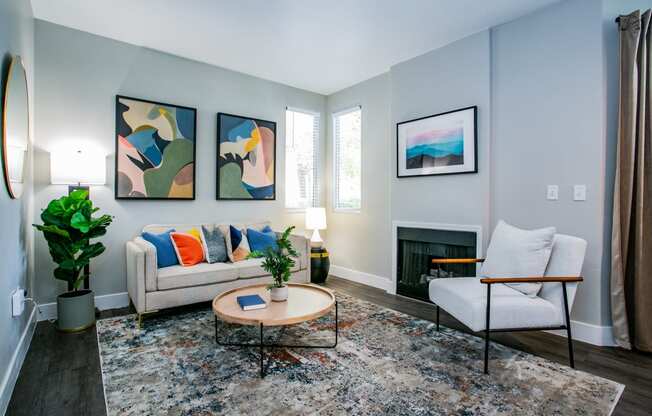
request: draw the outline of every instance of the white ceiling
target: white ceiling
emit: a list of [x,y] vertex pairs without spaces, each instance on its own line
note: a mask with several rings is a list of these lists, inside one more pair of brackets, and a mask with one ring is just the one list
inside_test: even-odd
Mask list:
[[143,46],[323,94],[329,94],[384,72],[393,65],[487,28],[513,19],[559,0],[231,0],[31,0],[36,18],[133,44]]

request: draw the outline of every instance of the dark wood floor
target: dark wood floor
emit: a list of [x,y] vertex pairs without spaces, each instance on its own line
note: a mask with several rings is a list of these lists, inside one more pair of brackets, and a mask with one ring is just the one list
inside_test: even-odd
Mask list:
[[[71,335],[57,332],[50,322],[39,322],[7,411],[7,415],[45,416],[70,415],[106,415],[96,334],[94,328],[82,333]],[[652,354],[642,354],[614,348],[597,347],[579,342],[575,342],[576,368],[625,384],[626,388],[615,411],[614,415],[652,415]],[[428,320],[434,320],[435,306],[388,294],[380,290],[341,279],[330,277],[327,286],[377,304]],[[498,342],[567,365],[567,346],[565,338],[541,332],[493,334],[492,337]],[[440,321],[446,326],[466,331],[461,325],[443,312]],[[132,312],[128,308],[116,310],[103,311],[101,317],[117,316]],[[165,313],[176,313],[172,310]]]

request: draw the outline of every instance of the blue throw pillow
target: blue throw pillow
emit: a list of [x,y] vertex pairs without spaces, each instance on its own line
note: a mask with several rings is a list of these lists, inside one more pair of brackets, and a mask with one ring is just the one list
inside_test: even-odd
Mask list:
[[148,232],[142,232],[142,238],[154,245],[157,253],[157,267],[160,268],[176,265],[178,264],[178,259],[173,245],[171,240],[170,233],[176,230],[172,229],[160,234],[156,234]]
[[276,240],[276,233],[267,225],[262,231],[258,231],[251,229],[247,229],[247,236],[251,250],[265,253],[269,247],[276,251],[278,247]]

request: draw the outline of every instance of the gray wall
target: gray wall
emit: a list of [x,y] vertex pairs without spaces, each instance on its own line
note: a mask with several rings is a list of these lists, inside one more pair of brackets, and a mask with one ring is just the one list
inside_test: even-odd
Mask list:
[[[523,228],[536,228],[554,224],[559,232],[582,237],[589,242],[583,273],[586,280],[579,288],[573,314],[574,319],[592,324],[603,325],[609,323],[607,287],[602,272],[603,229],[605,186],[605,94],[603,84],[603,59],[601,2],[590,0],[574,0],[560,3],[492,30],[492,103],[494,146],[492,150],[492,225],[500,218]],[[578,203],[572,200],[572,184],[587,184],[587,201]],[[559,201],[547,201],[546,184],[556,184],[560,186]]]
[[[481,225],[485,231],[489,224],[489,173],[491,111],[490,104],[490,31],[484,31],[426,54],[391,67],[392,159],[388,167],[391,171],[391,220]],[[465,107],[478,105],[478,174],[434,176],[396,179],[396,166],[395,123]]]
[[[303,214],[287,214],[284,205],[284,162],[285,108],[290,106],[324,112],[327,99],[323,96],[208,65],[66,28],[42,21],[36,21],[36,111],[38,115],[35,144],[37,148],[34,177],[36,213],[51,200],[66,193],[66,187],[49,185],[49,152],[69,139],[91,140],[111,155],[107,160],[107,186],[91,187],[91,196],[101,211],[115,216],[115,220],[102,240],[107,247],[106,252],[92,263],[92,288],[100,295],[126,291],[124,244],[140,232],[147,223],[204,222],[256,219],[271,219],[277,228],[289,224],[303,225]],[[121,94],[198,108],[197,145],[196,201],[117,201],[113,198],[115,94]],[[215,201],[216,112],[226,112],[277,121],[277,201]],[[40,303],[53,302],[58,294],[65,291],[65,284],[52,278],[53,267],[43,237],[38,235],[35,240],[37,296]]]
[[389,117],[390,113],[390,95],[389,74],[386,73],[336,93],[328,96],[328,126],[326,159],[328,168],[333,166],[332,113],[358,105],[362,106],[362,205],[359,213],[334,212],[332,197],[332,172],[329,168],[326,173],[327,182],[328,222],[327,246],[331,254],[331,260],[335,265],[388,278],[391,265],[391,246],[385,244],[391,239],[389,189],[388,184],[393,171],[387,168],[391,165],[390,151],[391,146]]
[[[390,138],[387,145],[391,155],[385,166],[390,178],[364,166],[363,179],[370,194],[390,184],[390,220],[402,220],[483,225],[486,244],[498,218],[528,229],[554,224],[560,232],[584,237],[589,244],[584,271],[586,281],[580,287],[572,319],[596,325],[609,325],[608,269],[610,234],[611,197],[615,124],[617,117],[614,95],[617,91],[617,34],[613,20],[618,13],[652,6],[652,0],[620,2],[616,1],[568,0],[391,67],[388,74],[375,80],[360,84],[328,97],[329,111],[337,110],[338,104],[355,104],[374,97],[381,104],[388,84],[390,89]],[[479,105],[479,174],[399,179],[395,178],[395,123],[470,105]],[[360,223],[367,229],[386,229],[387,225],[382,215],[374,218],[364,213],[346,223],[329,217],[329,245],[334,264],[385,277],[391,277],[391,257],[391,238],[376,240],[339,237]],[[384,125],[383,112],[367,110],[363,104],[363,119],[374,126]],[[573,184],[587,184],[587,202],[572,202]],[[548,183],[560,185],[560,200],[555,202],[547,201],[545,196]],[[368,255],[372,250],[375,256],[382,256],[382,263],[368,264]],[[355,251],[356,256],[348,256],[355,245],[374,247]],[[367,148],[363,157],[381,160],[384,155],[371,155]],[[375,139],[366,137],[371,132],[363,129],[363,141]]]
[[[25,189],[22,199],[11,200],[4,184],[4,179],[0,179],[0,234],[0,253],[2,253],[2,267],[0,267],[0,325],[0,403],[0,413],[4,412],[14,380],[10,378],[11,369],[10,365],[22,334],[25,330],[32,308],[30,304],[26,304],[26,309],[21,317],[11,318],[11,293],[18,287],[27,288],[31,294],[32,290],[31,277],[32,259],[31,252],[33,234],[31,230],[32,188],[31,157],[30,157]],[[0,48],[1,70],[0,97],[4,97],[4,84],[12,55],[20,55],[27,71],[28,88],[33,98],[34,34],[34,22],[29,1],[0,0]],[[0,121],[2,116],[0,109]]]

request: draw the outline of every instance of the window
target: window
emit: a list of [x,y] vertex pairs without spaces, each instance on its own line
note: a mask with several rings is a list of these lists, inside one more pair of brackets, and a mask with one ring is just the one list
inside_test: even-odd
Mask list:
[[319,184],[319,131],[320,117],[318,113],[288,108],[286,112],[286,159],[285,163],[286,169],[286,186],[285,207],[291,209],[302,209],[319,206],[320,189]]
[[361,128],[361,108],[358,106],[353,108],[333,114],[334,146],[334,185],[333,189],[334,209],[338,211],[359,211],[361,207],[361,147],[362,143]]

